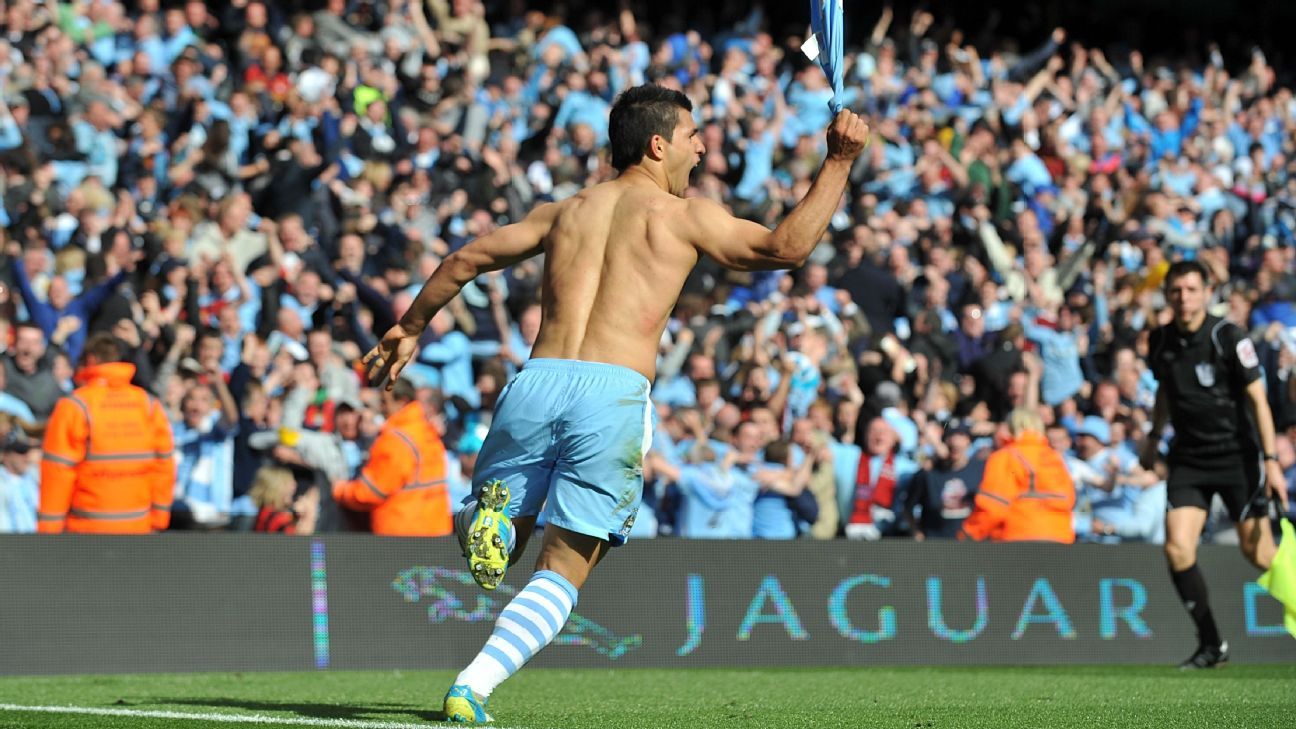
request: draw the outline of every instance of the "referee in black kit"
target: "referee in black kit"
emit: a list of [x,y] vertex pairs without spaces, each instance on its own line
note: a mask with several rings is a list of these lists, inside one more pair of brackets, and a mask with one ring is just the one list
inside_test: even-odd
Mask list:
[[1228,644],[1221,638],[1210,609],[1206,584],[1196,562],[1197,547],[1214,493],[1220,495],[1237,527],[1242,554],[1262,571],[1269,568],[1276,550],[1267,514],[1270,493],[1288,510],[1285,480],[1275,453],[1275,432],[1255,345],[1237,325],[1205,313],[1211,287],[1206,267],[1192,260],[1173,263],[1166,276],[1165,293],[1175,320],[1151,333],[1149,348],[1150,367],[1159,383],[1150,433],[1141,458],[1145,468],[1151,468],[1157,458],[1159,442],[1168,416],[1175,433],[1169,452],[1168,503],[1165,550],[1175,588],[1196,625],[1199,641],[1197,651],[1179,667],[1183,669],[1211,668],[1228,660]]

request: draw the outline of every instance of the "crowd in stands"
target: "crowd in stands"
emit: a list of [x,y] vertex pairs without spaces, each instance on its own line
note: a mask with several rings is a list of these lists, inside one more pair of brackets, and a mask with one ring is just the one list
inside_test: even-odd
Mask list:
[[[357,478],[384,419],[381,393],[365,384],[359,359],[401,315],[442,257],[544,202],[614,177],[606,149],[608,107],[621,89],[653,81],[689,95],[707,151],[687,194],[714,198],[739,215],[774,226],[805,192],[822,158],[831,92],[821,71],[798,51],[802,38],[771,35],[759,6],[706,35],[637,1],[611,13],[573,3],[547,13],[519,0],[266,1],[0,1],[0,351],[0,531],[34,531],[42,429],[59,398],[71,390],[87,335],[108,331],[128,346],[136,382],[159,399],[173,425],[177,473],[172,528],[324,531],[365,527],[331,502],[331,483]],[[1094,47],[1058,28],[1033,47],[973,45],[964,31],[922,10],[907,17],[860,8],[854,22],[877,25],[847,51],[846,106],[867,116],[874,134],[824,240],[801,270],[737,275],[704,261],[689,280],[662,339],[654,395],[660,423],[645,461],[645,502],[632,535],[710,538],[952,538],[958,533],[1015,408],[1038,412],[1049,447],[1064,455],[1076,498],[1072,524],[1078,542],[1161,541],[1165,470],[1137,463],[1157,385],[1146,362],[1148,331],[1169,319],[1160,285],[1171,261],[1198,259],[1215,280],[1211,310],[1248,330],[1263,364],[1289,484],[1296,480],[1296,99],[1260,51],[1236,68],[1210,47],[1195,61],[1144,58],[1138,50]],[[539,328],[539,258],[478,279],[432,321],[408,375],[445,442],[450,504],[469,494],[473,465],[502,387],[526,360]]]

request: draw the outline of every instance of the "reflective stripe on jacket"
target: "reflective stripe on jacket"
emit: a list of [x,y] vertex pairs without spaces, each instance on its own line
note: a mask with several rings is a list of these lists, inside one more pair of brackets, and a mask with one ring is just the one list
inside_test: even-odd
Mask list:
[[146,533],[168,527],[175,480],[172,429],[161,404],[142,389],[130,384],[136,368],[129,363],[108,363],[81,369],[76,380],[83,385],[57,403],[48,424],[43,444],[38,532],[45,533],[75,532],[90,533]]
[[1040,434],[1028,432],[991,454],[987,462],[973,512],[964,523],[959,539],[1001,541],[1044,541],[1071,543],[1075,541],[1072,514],[1075,503],[1075,488],[1063,459]]
[[335,484],[334,501],[347,508],[372,512],[371,522],[373,534],[393,536],[442,536],[452,533],[452,524],[446,477],[446,451],[439,435],[427,418],[420,403],[411,401],[389,419],[371,448],[369,459],[358,478]]

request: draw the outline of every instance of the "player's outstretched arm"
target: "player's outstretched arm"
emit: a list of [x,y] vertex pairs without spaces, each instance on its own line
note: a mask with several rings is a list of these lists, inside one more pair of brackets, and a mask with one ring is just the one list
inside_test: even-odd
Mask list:
[[504,268],[539,254],[557,216],[560,203],[549,203],[537,207],[521,221],[500,228],[475,240],[447,256],[433,273],[401,320],[385,333],[381,342],[363,358],[369,383],[375,385],[387,379],[387,390],[391,389],[405,366],[416,352],[419,337],[433,316],[459,293],[464,286],[481,274]]
[[841,111],[827,131],[828,155],[808,193],[773,231],[755,223],[733,217],[719,204],[704,198],[689,199],[683,235],[691,244],[727,268],[750,271],[792,268],[801,266],[822,237],[846,187],[851,166],[867,144],[869,132],[867,123],[853,112]]

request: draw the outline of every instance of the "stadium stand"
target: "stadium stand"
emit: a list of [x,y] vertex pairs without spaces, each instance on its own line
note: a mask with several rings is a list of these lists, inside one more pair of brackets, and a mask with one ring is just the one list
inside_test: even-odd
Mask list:
[[[128,346],[136,380],[161,402],[177,432],[177,527],[249,531],[264,507],[280,513],[273,530],[288,531],[292,504],[308,504],[295,532],[365,530],[368,522],[333,503],[332,484],[356,478],[382,425],[380,393],[363,383],[358,359],[403,312],[444,255],[543,202],[613,176],[605,148],[608,108],[620,90],[648,81],[681,89],[693,100],[707,152],[688,194],[711,197],[743,216],[772,225],[805,192],[822,153],[830,93],[822,71],[799,52],[804,31],[780,37],[760,7],[703,30],[647,13],[642,2],[611,12],[574,3],[552,12],[467,0],[302,3],[11,0],[0,20],[0,165],[3,175],[0,341],[4,363],[1,406],[0,528],[33,529],[40,440],[56,399],[70,390],[86,335],[108,331]],[[634,535],[909,538],[953,536],[974,505],[982,461],[1005,439],[1009,411],[1034,408],[1076,479],[1076,541],[1160,540],[1145,518],[1164,502],[1164,472],[1136,466],[1156,388],[1147,363],[1147,333],[1167,317],[1159,284],[1173,260],[1201,260],[1217,282],[1210,310],[1248,330],[1264,367],[1289,485],[1296,481],[1296,99],[1262,51],[1227,61],[1218,47],[1158,60],[1132,49],[1091,44],[1058,28],[1022,46],[1005,37],[974,41],[945,17],[883,9],[847,39],[846,104],[868,117],[876,137],[853,172],[849,194],[808,266],[796,271],[737,275],[706,262],[693,273],[662,341],[655,395],[661,423],[645,466],[650,485]],[[445,442],[449,503],[462,499],[496,399],[537,338],[539,260],[476,281],[430,325],[411,377]],[[292,472],[296,490],[256,502],[249,493],[261,468]],[[1208,533],[1228,525],[1218,512]]]

